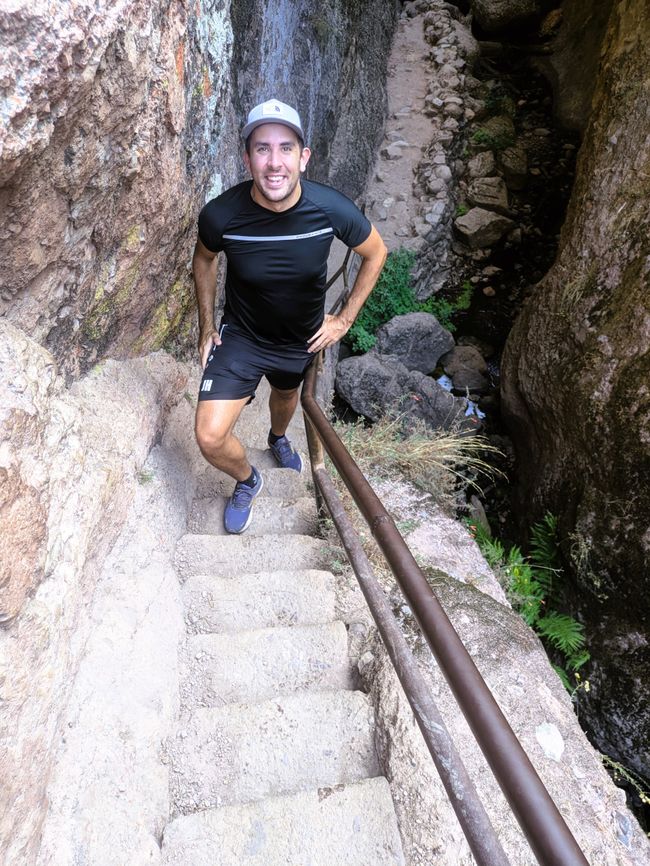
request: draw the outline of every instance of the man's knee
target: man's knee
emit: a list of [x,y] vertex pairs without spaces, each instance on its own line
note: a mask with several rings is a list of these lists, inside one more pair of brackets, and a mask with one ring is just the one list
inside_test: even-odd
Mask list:
[[246,400],[239,401],[228,401],[221,404],[217,401],[200,401],[197,409],[195,423],[195,432],[197,443],[204,454],[216,455],[223,449],[231,435],[233,427]]
[[197,418],[195,429],[195,436],[200,449],[204,453],[208,453],[212,455],[218,454],[223,448],[227,439],[230,435],[230,431]]

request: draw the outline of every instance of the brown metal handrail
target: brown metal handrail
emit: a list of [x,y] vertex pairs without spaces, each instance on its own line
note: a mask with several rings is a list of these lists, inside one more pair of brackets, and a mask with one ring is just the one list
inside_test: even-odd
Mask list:
[[[390,516],[332,427],[314,397],[317,365],[313,363],[306,376],[301,398],[304,413],[315,484],[329,508],[322,449],[326,451],[368,524],[394,575],[466,719],[537,859],[542,866],[588,866],[588,862],[499,707]],[[468,840],[472,846],[466,818],[458,813],[454,798],[450,797]],[[485,859],[485,863],[502,862]]]

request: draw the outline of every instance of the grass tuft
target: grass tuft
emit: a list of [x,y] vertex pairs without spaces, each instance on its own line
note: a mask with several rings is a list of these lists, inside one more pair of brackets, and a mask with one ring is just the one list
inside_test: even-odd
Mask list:
[[432,431],[419,424],[408,434],[403,431],[403,414],[393,418],[384,418],[369,427],[360,420],[353,424],[334,424],[339,436],[363,471],[382,475],[399,474],[430,494],[438,504],[447,504],[460,483],[480,490],[477,478],[492,478],[498,472],[485,458],[486,452],[499,453],[483,436],[472,436],[456,431]]

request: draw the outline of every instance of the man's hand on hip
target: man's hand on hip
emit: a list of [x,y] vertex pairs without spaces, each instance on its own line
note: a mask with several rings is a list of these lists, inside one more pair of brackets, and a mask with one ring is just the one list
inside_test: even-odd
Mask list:
[[315,353],[336,343],[346,334],[352,324],[338,315],[333,316],[326,313],[323,323],[317,332],[308,340],[310,352]]
[[200,334],[198,344],[198,349],[202,368],[205,368],[213,345],[221,345],[218,329],[214,328],[209,331]]

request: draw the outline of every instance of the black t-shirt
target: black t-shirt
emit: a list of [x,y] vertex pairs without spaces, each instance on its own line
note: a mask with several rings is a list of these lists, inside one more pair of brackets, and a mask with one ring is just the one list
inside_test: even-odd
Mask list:
[[205,205],[199,216],[199,238],[211,252],[225,251],[227,266],[224,321],[237,325],[261,342],[285,345],[304,345],[323,322],[328,255],[333,238],[338,236],[348,247],[356,247],[367,239],[371,230],[371,224],[350,199],[330,187],[311,181],[301,180],[301,198],[291,209],[278,213],[258,205],[251,197],[252,180],[231,188]]

